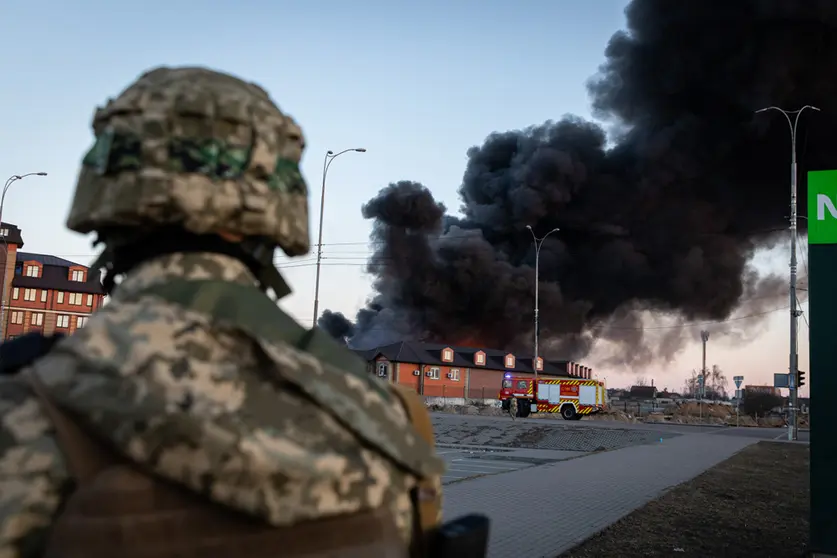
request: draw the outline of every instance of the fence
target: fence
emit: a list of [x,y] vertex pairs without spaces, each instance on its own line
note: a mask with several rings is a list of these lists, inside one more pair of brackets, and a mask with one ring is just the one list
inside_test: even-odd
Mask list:
[[[426,403],[431,404],[458,405],[465,405],[471,403],[481,402],[485,404],[496,405],[500,405],[498,397],[500,391],[499,386],[495,388],[489,387],[471,388],[469,389],[464,386],[436,385],[425,385],[421,393],[424,397]],[[413,386],[418,392],[418,386]]]

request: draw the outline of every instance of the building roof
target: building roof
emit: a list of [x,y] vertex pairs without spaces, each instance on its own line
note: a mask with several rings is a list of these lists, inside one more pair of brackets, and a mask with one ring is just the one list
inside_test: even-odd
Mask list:
[[7,244],[14,244],[21,248],[24,244],[22,237],[21,230],[16,225],[5,222],[0,222],[0,231],[7,230],[8,234],[1,237]]
[[648,398],[650,399],[655,397],[657,393],[656,387],[652,386],[632,386],[630,389],[630,394],[632,397],[643,398]]
[[[101,273],[97,270],[92,270],[82,265],[56,256],[24,252],[17,252],[17,262],[12,286],[22,288],[36,288],[80,293],[105,295],[105,291],[101,282]],[[42,277],[30,277],[23,275],[22,264],[26,261],[35,261],[43,265]],[[87,272],[85,282],[71,281],[68,276],[70,267],[83,267]]]
[[86,266],[56,256],[17,251],[17,260],[21,262],[26,261],[36,261],[44,265],[56,266],[68,268],[71,267],[86,267]]
[[[533,357],[515,357],[515,366],[512,370],[505,367],[505,356],[510,353],[501,350],[463,347],[434,343],[425,343],[413,341],[402,341],[371,349],[353,351],[369,362],[381,355],[391,361],[430,365],[448,366],[528,373],[533,373]],[[568,376],[568,365],[571,361],[555,360],[544,360],[543,370],[538,373],[557,376]],[[474,354],[480,350],[486,354],[486,366],[476,366],[474,360]],[[454,354],[453,362],[441,361],[441,351],[446,348],[451,348]]]

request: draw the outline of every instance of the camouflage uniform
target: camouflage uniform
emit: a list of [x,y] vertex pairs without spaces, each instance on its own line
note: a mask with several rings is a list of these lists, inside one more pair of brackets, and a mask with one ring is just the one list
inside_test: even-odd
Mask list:
[[[414,432],[403,409],[388,397],[389,386],[380,391],[286,343],[265,341],[205,314],[145,293],[147,287],[176,279],[201,280],[212,279],[259,288],[254,268],[229,255],[209,252],[175,252],[149,258],[130,270],[114,291],[110,303],[95,313],[84,328],[57,343],[50,352],[18,375],[0,379],[0,558],[39,556],[51,521],[74,486],[50,425],[25,376],[37,373],[55,400],[97,435],[139,465],[225,505],[277,525],[388,505],[407,540],[413,514],[407,490],[416,484],[416,475],[403,467],[439,473],[442,464]],[[304,146],[301,131],[258,87],[227,75],[196,68],[152,70],[95,115],[96,141],[82,168],[67,226],[79,232],[105,231],[105,264],[112,246],[160,226],[178,226],[196,235],[217,232],[237,239],[252,239],[270,255],[276,245],[292,256],[308,251],[306,188],[297,167]]]

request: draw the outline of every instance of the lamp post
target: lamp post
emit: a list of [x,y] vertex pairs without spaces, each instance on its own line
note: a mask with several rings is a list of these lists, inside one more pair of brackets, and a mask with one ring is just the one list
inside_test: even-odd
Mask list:
[[317,248],[316,271],[313,319],[313,323],[312,328],[316,326],[318,317],[319,297],[319,289],[321,269],[322,251],[323,221],[327,173],[330,166],[334,159],[343,154],[349,152],[366,153],[366,148],[351,148],[335,153],[330,150],[325,153],[322,177],[321,200],[319,220],[319,227]]
[[[9,290],[7,286],[7,276],[6,272],[7,268],[8,252],[7,240],[5,235],[2,235],[4,257],[3,262],[3,282],[2,301],[0,301],[0,342],[4,341],[6,332],[5,321],[5,311],[7,304],[7,298],[6,294]],[[47,176],[47,172],[34,172],[21,175],[13,175],[8,178],[5,183],[0,198],[0,226],[2,223],[2,217],[5,198],[7,192],[13,183],[30,176]]]
[[536,236],[531,226],[527,225],[526,227],[532,235],[535,245],[536,258],[535,259],[535,295],[534,318],[534,348],[533,367],[535,384],[537,385],[538,375],[537,363],[539,356],[539,256],[542,245],[546,238],[551,234],[559,231],[559,228],[554,228],[541,238]]
[[[775,110],[783,114],[788,122],[791,135],[790,224],[790,243],[791,247],[790,264],[790,280],[789,289],[790,311],[789,370],[788,382],[790,392],[788,440],[797,440],[798,372],[798,318],[801,313],[798,309],[797,303],[797,179],[796,132],[800,115],[807,109],[821,111],[817,107],[806,105],[800,109],[793,111],[787,111],[774,106],[764,108],[755,112],[760,113]],[[794,115],[793,121],[790,115]]]

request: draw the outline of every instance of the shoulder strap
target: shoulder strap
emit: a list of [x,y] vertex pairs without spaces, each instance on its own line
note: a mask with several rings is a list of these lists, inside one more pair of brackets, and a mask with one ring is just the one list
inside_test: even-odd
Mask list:
[[[435,439],[431,420],[426,406],[419,395],[411,389],[402,385],[393,384],[394,392],[400,400],[414,426],[420,435],[431,448],[435,448]],[[439,478],[422,478],[418,484],[417,506],[421,530],[426,533],[438,526],[441,518],[441,493],[437,485]]]
[[338,343],[319,328],[305,329],[289,316],[262,292],[251,286],[215,280],[193,280],[169,279],[164,283],[154,284],[131,294],[130,300],[146,294],[154,295],[194,310],[213,315],[217,319],[234,324],[254,336],[270,341],[281,340],[307,352],[319,359],[361,379],[389,400],[388,392],[367,373],[366,364],[359,356]]
[[56,406],[47,393],[46,388],[36,372],[30,371],[26,376],[44,411],[55,429],[57,442],[66,460],[69,471],[79,486],[86,484],[102,470],[116,462],[107,452],[79,427],[79,425]]

